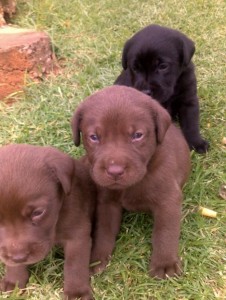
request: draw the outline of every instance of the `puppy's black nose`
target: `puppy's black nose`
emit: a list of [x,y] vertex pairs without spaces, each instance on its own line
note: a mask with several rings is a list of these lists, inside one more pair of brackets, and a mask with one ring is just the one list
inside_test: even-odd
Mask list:
[[149,89],[145,89],[141,91],[143,92],[143,93],[149,96],[153,96],[152,91]]
[[122,176],[124,173],[124,167],[117,165],[114,164],[109,166],[108,167],[106,170],[108,175],[114,179],[115,180],[119,180]]

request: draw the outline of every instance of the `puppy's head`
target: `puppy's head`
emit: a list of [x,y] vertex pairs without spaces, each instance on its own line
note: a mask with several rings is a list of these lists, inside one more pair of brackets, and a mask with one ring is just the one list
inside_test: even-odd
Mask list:
[[146,173],[147,167],[159,144],[163,142],[164,136],[171,121],[168,113],[154,100],[150,99],[150,97],[132,88],[121,86],[113,86],[104,89],[87,98],[78,108],[73,117],[72,122],[72,127],[75,146],[80,145],[80,131],[82,134],[83,141],[91,166],[91,175],[96,183],[102,186],[112,189],[122,189],[132,185],[140,181]]
[[73,161],[70,157],[51,147],[42,147],[20,144],[22,145],[11,145],[0,148],[0,248],[0,258],[6,265],[13,266],[20,264],[32,264],[41,260],[47,255],[54,242],[58,218],[62,203],[66,195],[70,193],[72,176],[73,176],[74,166]]
[[151,25],[138,32],[130,39],[125,44],[122,56],[122,63],[123,69],[127,71],[133,87],[149,95],[158,100],[162,104],[170,98],[174,92],[178,79],[185,70],[192,65],[191,59],[195,51],[194,43],[189,38],[179,31],[156,25]]

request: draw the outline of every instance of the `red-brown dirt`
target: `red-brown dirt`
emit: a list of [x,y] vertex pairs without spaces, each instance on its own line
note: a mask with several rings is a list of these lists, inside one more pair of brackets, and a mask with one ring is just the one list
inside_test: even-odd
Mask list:
[[14,92],[21,90],[26,83],[26,77],[29,76],[30,78],[37,79],[41,78],[46,74],[50,73],[53,69],[54,63],[50,39],[48,35],[43,32],[38,32],[30,30],[22,30],[8,26],[0,27],[0,100]]

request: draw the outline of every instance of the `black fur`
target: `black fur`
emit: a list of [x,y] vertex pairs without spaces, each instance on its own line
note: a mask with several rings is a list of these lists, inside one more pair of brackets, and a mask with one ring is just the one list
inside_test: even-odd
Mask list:
[[115,84],[133,87],[153,97],[165,107],[171,115],[174,120],[178,120],[185,137],[189,145],[190,149],[193,149],[199,153],[205,153],[209,146],[208,142],[201,137],[199,127],[199,104],[197,94],[197,86],[193,63],[191,60],[195,51],[195,47],[193,41],[179,31],[157,25],[150,25],[138,32],[130,39],[125,44],[122,56],[122,62],[123,70],[115,82]]

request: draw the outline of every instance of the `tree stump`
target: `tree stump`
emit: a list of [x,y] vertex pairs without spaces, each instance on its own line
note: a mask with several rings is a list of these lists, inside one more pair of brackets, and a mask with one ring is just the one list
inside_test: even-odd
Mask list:
[[22,89],[26,81],[27,76],[33,79],[39,79],[52,71],[54,67],[54,62],[50,38],[46,33],[23,29],[20,29],[8,26],[4,26],[0,28],[0,99],[2,99],[14,92]]

